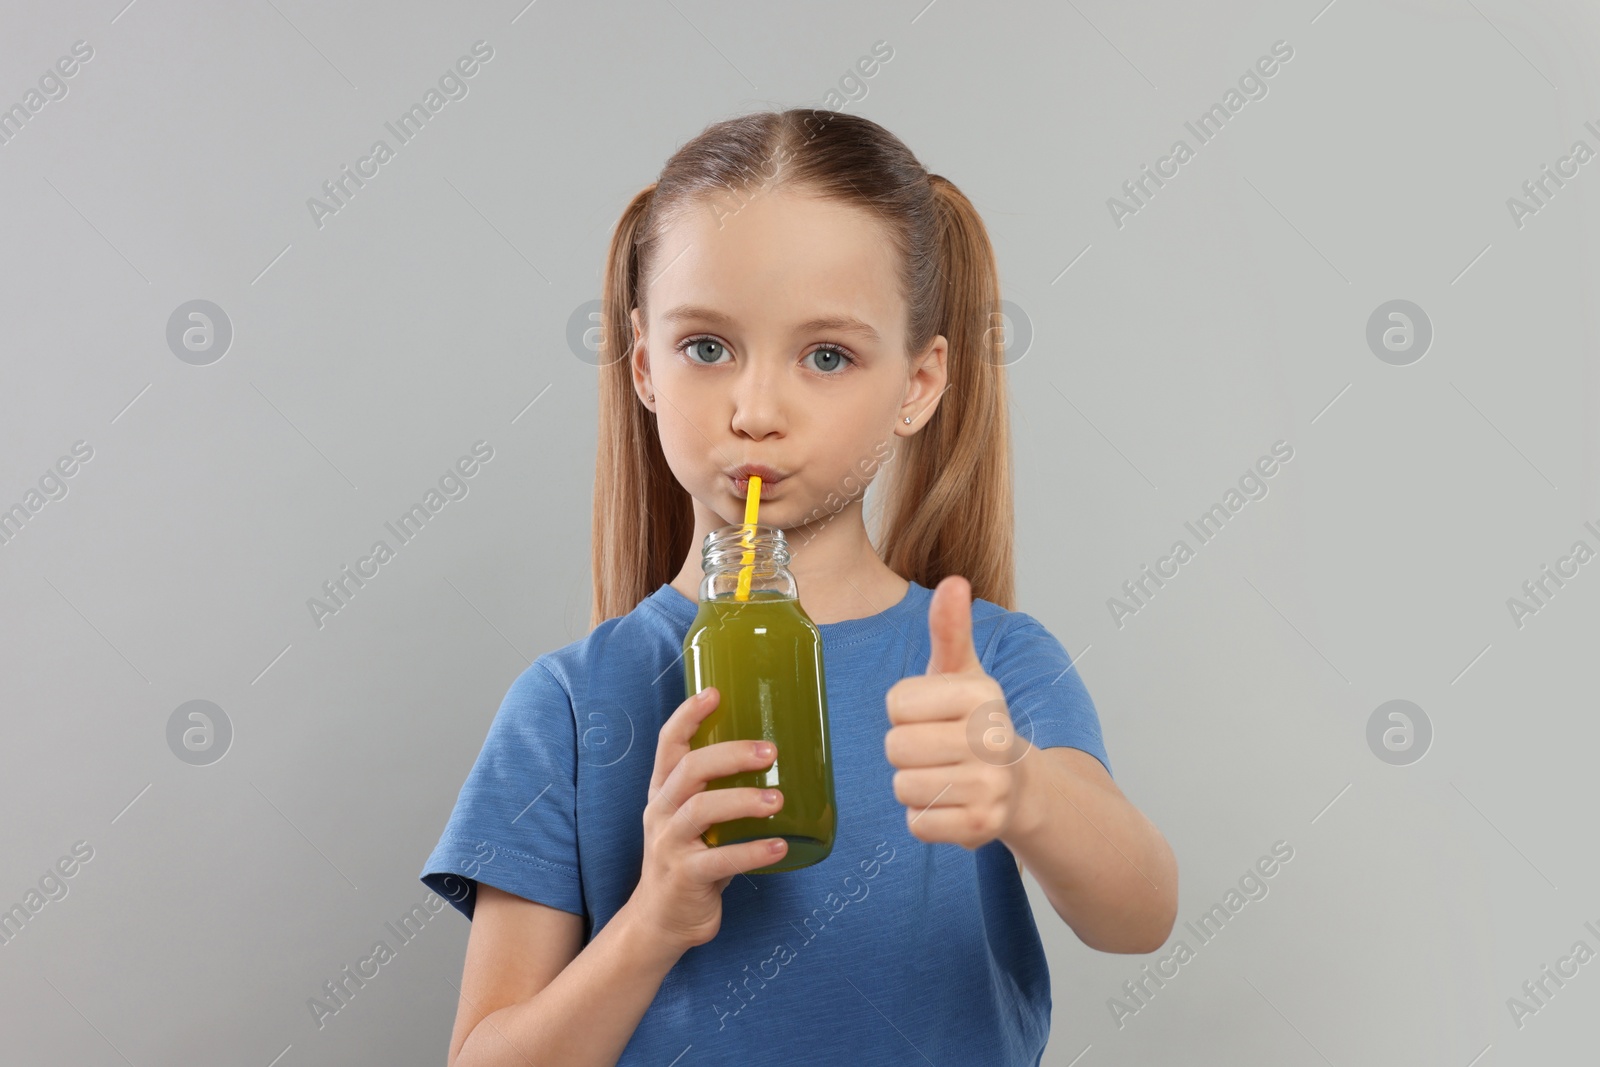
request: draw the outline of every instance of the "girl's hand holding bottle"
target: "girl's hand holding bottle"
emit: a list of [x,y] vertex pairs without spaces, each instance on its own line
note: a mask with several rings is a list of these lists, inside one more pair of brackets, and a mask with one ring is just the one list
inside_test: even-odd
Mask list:
[[690,743],[701,722],[719,704],[720,692],[712,686],[681,703],[661,728],[647,803],[643,811],[644,855],[639,883],[629,903],[652,930],[664,936],[679,952],[713,940],[720,927],[723,890],[736,875],[769,865],[783,855],[787,844],[780,839],[767,838],[710,848],[700,836],[707,826],[738,818],[769,816],[780,810],[784,801],[779,791],[745,787],[707,789],[707,782],[736,773],[768,768],[776,758],[776,747],[766,742],[726,741],[691,750]]

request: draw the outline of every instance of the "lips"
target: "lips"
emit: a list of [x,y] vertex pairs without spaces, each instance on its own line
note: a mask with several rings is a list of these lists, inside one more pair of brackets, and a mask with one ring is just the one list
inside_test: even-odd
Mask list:
[[781,482],[788,475],[773,468],[760,464],[744,464],[727,472],[731,482],[735,495],[743,497],[748,495],[750,475],[761,477],[763,492]]

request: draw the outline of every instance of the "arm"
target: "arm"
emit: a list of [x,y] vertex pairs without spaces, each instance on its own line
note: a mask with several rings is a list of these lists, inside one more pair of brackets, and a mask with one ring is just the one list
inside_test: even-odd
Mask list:
[[999,836],[1042,887],[1056,912],[1089,947],[1105,952],[1146,953],[1160,949],[1174,926],[1177,907],[1177,864],[1172,850],[1159,830],[1125,798],[1098,759],[1083,750],[1063,746],[1041,749],[1030,747],[1018,764],[1020,787],[1013,824]]
[[583,917],[521,898],[480,882],[447,1067],[525,1067],[615,1065],[666,976],[681,954],[639,919],[630,901],[619,910],[586,947],[582,945]]
[[[1050,688],[1069,674],[1082,702],[1081,730],[1094,723],[1093,712],[1064,648],[1030,616],[1018,642],[1006,642],[995,665],[1006,686],[984,669],[973,640],[970,582],[951,574],[940,581],[929,606],[930,655],[926,675],[905,677],[890,687],[884,699],[891,727],[885,737],[885,757],[896,769],[892,785],[896,799],[907,806],[908,829],[918,840],[953,842],[973,849],[999,838],[1042,885],[1055,910],[1088,946],[1107,952],[1144,953],[1160,948],[1174,925],[1177,900],[1177,863],[1163,836],[1122,794],[1100,761],[1087,751],[1062,745],[1040,749],[1016,735],[1009,717],[1010,705],[1054,707],[1075,702]],[[1020,758],[1011,758],[1013,744],[1025,745]],[[982,741],[973,736],[982,716]]]
[[722,699],[715,686],[685,699],[659,729],[655,763],[642,815],[644,846],[640,878],[632,896],[582,949],[582,917],[480,884],[448,1067],[590,1067],[615,1065],[672,968],[688,949],[711,942],[721,928],[723,891],[734,877],[769,864],[782,853],[783,839],[764,838],[709,848],[701,836],[705,827],[737,818],[772,814],[782,802],[764,800],[761,789],[750,787],[708,789],[711,780],[770,767],[778,755],[773,747],[732,739],[692,749],[693,734]]

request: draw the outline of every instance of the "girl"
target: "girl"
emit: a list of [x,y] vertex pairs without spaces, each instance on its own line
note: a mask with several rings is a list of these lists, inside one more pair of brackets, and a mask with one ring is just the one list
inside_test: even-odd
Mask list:
[[[450,1064],[1038,1064],[1050,1030],[1050,977],[1018,866],[1032,871],[1059,916],[1094,949],[1146,953],[1163,945],[1176,913],[1176,866],[1165,840],[1112,783],[1096,711],[1061,643],[1014,604],[1010,448],[996,267],[986,231],[971,202],[875,122],[825,110],[789,110],[721,121],[681,148],[622,214],[606,260],[593,544],[594,624],[589,636],[539,658],[511,686],[421,879],[472,921]],[[709,848],[699,834],[709,824],[780,811],[783,797],[706,782],[773,764],[773,749],[733,740],[690,751],[694,729],[717,705],[716,689],[685,701],[681,646],[697,608],[706,533],[742,521],[750,466],[763,476],[759,520],[786,531],[802,603],[822,634],[839,826],[831,855],[803,869],[749,877],[783,853],[767,839]],[[864,486],[880,477],[885,533],[875,546],[864,525]],[[996,724],[1017,735],[1001,759],[987,743]]]

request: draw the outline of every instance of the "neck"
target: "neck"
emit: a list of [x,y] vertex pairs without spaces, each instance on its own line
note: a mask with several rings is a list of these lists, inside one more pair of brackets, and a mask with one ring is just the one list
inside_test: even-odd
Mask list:
[[[858,499],[837,512],[810,523],[782,528],[792,554],[789,569],[798,584],[802,606],[812,621],[820,624],[863,618],[881,613],[901,601],[909,589],[909,582],[888,567],[872,546],[863,522],[863,500]],[[702,577],[701,552],[707,534],[728,523],[695,499],[695,535],[687,558],[671,585],[691,601],[697,602]]]

